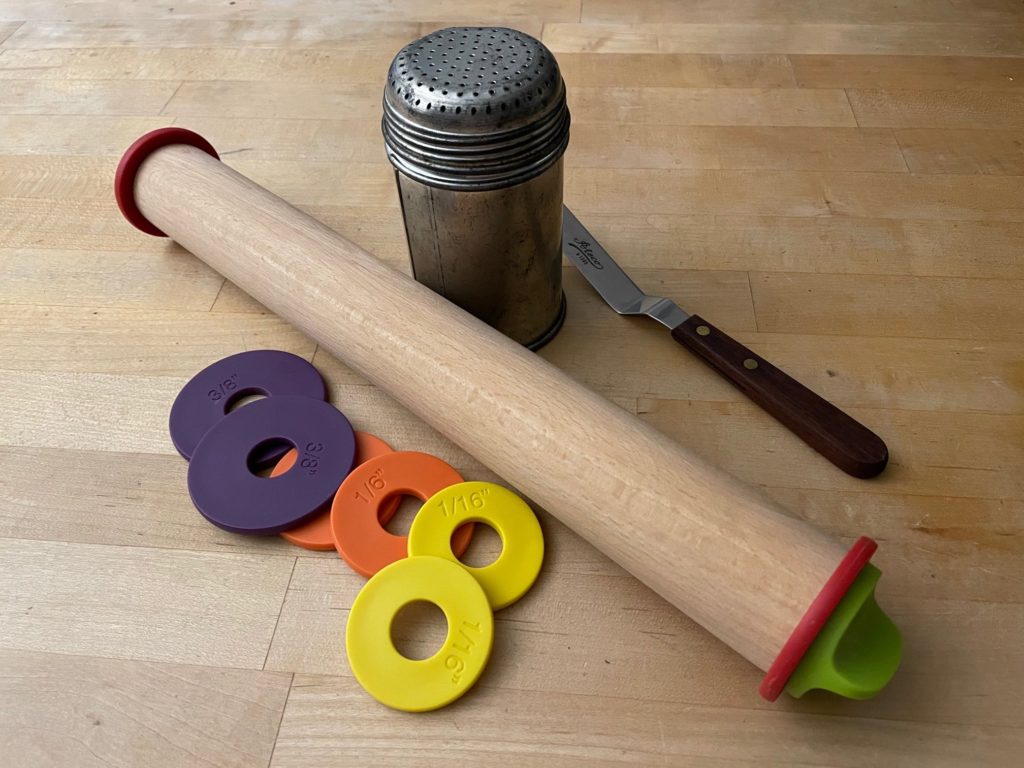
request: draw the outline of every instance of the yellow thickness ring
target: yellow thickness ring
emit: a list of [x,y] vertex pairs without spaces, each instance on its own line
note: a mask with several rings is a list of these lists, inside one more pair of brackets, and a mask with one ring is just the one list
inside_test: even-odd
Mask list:
[[[493,642],[493,617],[487,598],[479,584],[457,564],[437,557],[412,557],[397,561],[381,569],[366,583],[353,602],[346,629],[346,651],[354,676],[367,692],[386,706],[409,712],[421,712],[440,708],[458,699],[476,682],[487,663]],[[441,648],[432,658],[412,660],[400,654],[391,639],[391,624],[399,610],[410,603],[423,600],[433,603],[444,612],[449,630]]]
[[[424,556],[440,557],[458,563],[480,583],[489,600],[492,609],[497,610],[513,603],[528,591],[538,576],[543,559],[544,545],[542,531],[534,513],[522,499],[502,486],[485,482],[464,482],[442,489],[427,500],[415,517],[408,534],[408,552],[411,557]],[[451,543],[452,533],[468,522],[483,522],[493,527],[502,539],[503,548],[497,559],[489,565],[478,568],[462,564],[453,553]]]

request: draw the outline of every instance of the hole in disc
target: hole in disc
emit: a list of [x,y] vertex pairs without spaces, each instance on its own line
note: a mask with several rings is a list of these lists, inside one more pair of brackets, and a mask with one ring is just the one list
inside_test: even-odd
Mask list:
[[[492,564],[499,556],[503,548],[503,543],[497,531],[488,523],[481,521],[477,521],[468,547],[459,560],[464,564],[470,567],[479,568]],[[453,532],[452,538],[455,539],[462,527]]]
[[240,390],[232,394],[225,402],[224,409],[224,413],[227,414],[258,400],[265,398],[268,394],[261,390],[254,388],[249,388]]
[[[393,517],[383,527],[390,533],[396,536],[408,536],[409,531],[413,520],[421,507],[423,503],[420,499],[407,495],[403,495],[398,508]],[[381,507],[387,507],[386,501]]]
[[[259,443],[251,449],[246,459],[247,467],[252,474],[260,477],[269,478],[272,471],[282,457],[290,450],[295,448],[294,444],[283,438],[270,438]],[[292,470],[278,475],[280,477]]]
[[440,651],[448,634],[448,625],[446,617],[442,610],[433,603],[421,600],[412,602],[402,607],[394,617],[391,624],[391,639],[397,651],[403,656],[412,660],[423,660],[431,657]]

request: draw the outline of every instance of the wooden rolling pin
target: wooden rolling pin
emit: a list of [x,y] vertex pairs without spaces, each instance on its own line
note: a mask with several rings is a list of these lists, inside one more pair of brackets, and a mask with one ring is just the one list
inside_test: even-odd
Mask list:
[[759,492],[693,454],[628,412],[582,386],[566,374],[219,161],[206,140],[183,129],[163,129],[138,139],[122,159],[117,176],[118,201],[129,220],[151,234],[165,233],[386,392],[768,674],[761,686],[763,696],[775,698],[875,547],[864,538],[849,552],[838,541],[788,514]]

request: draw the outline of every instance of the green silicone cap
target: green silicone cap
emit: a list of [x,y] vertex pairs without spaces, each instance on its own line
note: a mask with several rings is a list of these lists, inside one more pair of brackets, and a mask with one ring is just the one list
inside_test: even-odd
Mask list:
[[811,689],[824,689],[851,699],[868,699],[877,694],[891,679],[901,660],[902,638],[898,629],[876,603],[874,591],[882,572],[870,564],[866,564],[823,627],[787,683],[785,691],[797,699]]

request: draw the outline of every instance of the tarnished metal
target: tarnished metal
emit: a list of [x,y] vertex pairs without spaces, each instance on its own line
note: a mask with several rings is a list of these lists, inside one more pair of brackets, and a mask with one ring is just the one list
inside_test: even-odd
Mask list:
[[441,30],[407,45],[393,59],[385,89],[382,128],[389,158],[395,167],[414,277],[522,344],[536,349],[556,334],[565,312],[561,283],[562,156],[568,141],[570,120],[561,76],[552,53],[536,39],[512,29],[482,27],[460,27]]

